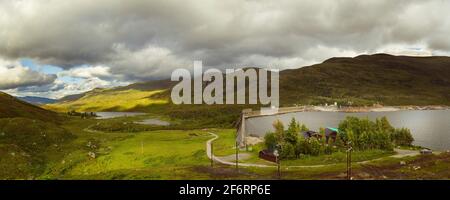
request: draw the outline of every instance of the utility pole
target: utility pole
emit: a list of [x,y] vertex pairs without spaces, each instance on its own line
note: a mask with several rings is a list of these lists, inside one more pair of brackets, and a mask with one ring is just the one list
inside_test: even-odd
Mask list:
[[347,157],[347,178],[348,180],[352,180],[352,163],[351,159],[352,149],[351,142],[348,142]]
[[213,142],[211,141],[210,147],[211,161],[211,167],[213,167],[214,158],[213,149]]
[[238,143],[236,140],[236,170],[239,171],[238,166],[238,157],[239,151],[238,153],[239,150]]

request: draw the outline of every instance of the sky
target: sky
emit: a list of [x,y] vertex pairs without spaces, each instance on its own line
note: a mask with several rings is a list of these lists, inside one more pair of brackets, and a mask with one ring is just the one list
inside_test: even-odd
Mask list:
[[202,60],[205,67],[222,69],[247,67],[296,68],[322,62],[331,57],[353,57],[361,54],[388,53],[398,55],[439,55],[448,56],[450,51],[450,11],[450,1],[442,0],[363,0],[316,0],[312,1],[290,0],[201,0],[191,1],[159,0],[146,1],[86,0],[0,0],[0,90],[16,96],[34,96],[57,98],[87,91],[99,87],[114,87],[141,81],[168,78],[175,68],[191,68],[194,60]]

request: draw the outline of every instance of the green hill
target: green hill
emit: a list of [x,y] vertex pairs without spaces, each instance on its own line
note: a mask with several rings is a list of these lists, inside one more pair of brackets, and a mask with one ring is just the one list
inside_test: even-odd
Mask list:
[[[371,105],[375,103],[386,105],[450,105],[450,57],[421,57],[393,56],[385,54],[376,54],[374,55],[363,55],[352,58],[331,58],[319,64],[295,69],[284,70],[280,72],[280,100],[282,105],[289,106],[296,104],[320,104],[337,102],[346,105]],[[90,102],[80,102],[83,97],[127,90],[146,91],[160,91],[159,97],[168,99],[170,89],[175,83],[168,80],[161,80],[134,84],[107,90],[97,89],[90,92],[68,98],[64,98],[60,101],[79,105]]]
[[25,179],[32,178],[41,173],[45,168],[46,162],[49,156],[57,152],[61,151],[62,144],[74,138],[70,132],[59,126],[62,122],[61,117],[56,113],[25,102],[18,99],[7,94],[0,92],[0,102],[2,106],[0,106],[0,179]]
[[40,120],[43,121],[49,121],[54,122],[58,121],[58,117],[57,113],[42,108],[20,100],[14,97],[0,91],[0,105],[0,118],[5,118],[20,117]]
[[385,105],[450,105],[450,57],[419,57],[393,56],[385,54],[376,54],[374,55],[364,55],[353,58],[331,58],[322,63],[297,69],[289,70],[285,70],[280,73],[280,91],[281,103],[287,105],[294,104],[313,104],[339,102],[340,104],[367,105],[378,103]]

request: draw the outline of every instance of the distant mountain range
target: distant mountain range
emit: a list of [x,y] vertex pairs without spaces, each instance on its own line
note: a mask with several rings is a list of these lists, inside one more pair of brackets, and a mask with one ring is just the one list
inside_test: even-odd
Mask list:
[[30,96],[27,96],[23,97],[16,97],[21,100],[35,105],[39,105],[55,103],[58,100],[54,99],[47,98],[41,97]]

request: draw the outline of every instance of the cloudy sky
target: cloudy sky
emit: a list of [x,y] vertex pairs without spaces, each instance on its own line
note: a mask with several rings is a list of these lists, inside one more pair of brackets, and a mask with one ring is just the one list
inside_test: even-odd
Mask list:
[[317,63],[334,56],[352,56],[382,52],[394,54],[450,55],[450,13],[450,1],[442,0],[418,1],[410,0],[318,0],[310,1],[288,0],[230,0],[224,1],[202,0],[190,1],[158,0],[145,1],[85,0],[38,0],[0,0],[0,90],[19,96],[30,95],[57,98],[70,94],[79,93],[98,87],[111,87],[141,81],[169,77],[173,69],[192,66],[193,60],[202,60],[205,66],[219,68],[261,67],[294,68]]

